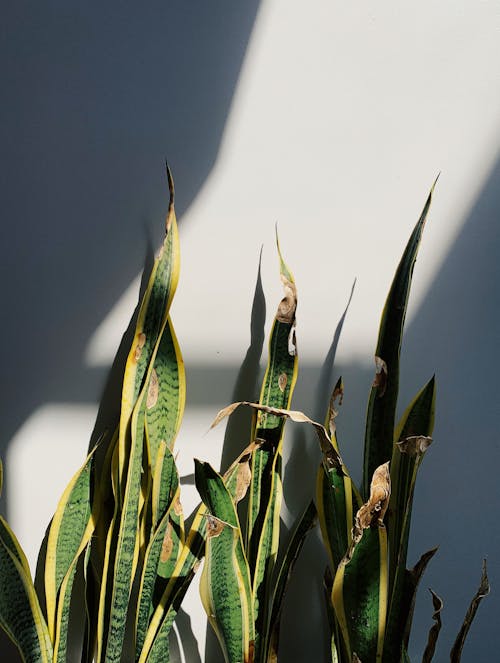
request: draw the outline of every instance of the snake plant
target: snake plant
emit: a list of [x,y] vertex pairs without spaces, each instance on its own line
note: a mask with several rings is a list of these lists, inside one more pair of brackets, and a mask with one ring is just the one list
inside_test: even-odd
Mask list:
[[[0,517],[0,624],[18,648],[26,663],[61,663],[75,659],[84,663],[117,663],[123,660],[145,663],[169,662],[169,635],[180,604],[202,558],[206,557],[200,582],[201,597],[227,663],[275,663],[278,659],[281,608],[289,575],[306,536],[318,516],[330,565],[325,578],[333,663],[407,663],[409,637],[418,583],[435,550],[426,552],[411,570],[406,569],[413,495],[417,473],[432,439],[435,401],[434,377],[419,391],[396,425],[400,349],[413,269],[432,196],[431,192],[397,269],[382,315],[375,359],[376,373],[369,397],[366,425],[363,482],[359,491],[341,458],[335,420],[344,391],[341,378],[335,385],[324,424],[314,422],[304,414],[290,409],[298,368],[295,328],[297,293],[294,279],[277,246],[285,295],[279,304],[270,335],[268,363],[258,402],[233,403],[218,414],[213,426],[243,404],[254,409],[249,445],[222,476],[207,463],[195,462],[195,479],[202,501],[186,534],[180,498],[179,478],[173,452],[185,404],[184,364],[169,313],[179,277],[179,247],[172,178],[168,170],[170,197],[165,238],[145,289],[125,367],[116,430],[104,432],[64,491],[47,533],[43,586],[35,588],[26,558],[8,522]],[[317,477],[316,505],[311,501],[297,525],[282,559],[278,560],[284,424],[286,419],[314,426],[323,454]],[[458,663],[467,633],[480,601],[490,591],[484,565],[480,586],[471,603],[450,655],[452,663]],[[434,615],[422,663],[432,660],[441,623],[442,600],[432,592]],[[249,499],[245,528],[239,504],[246,495]],[[80,637],[71,636],[75,615],[80,617]]]
[[[241,480],[237,495],[231,494],[226,482],[208,463],[196,462],[196,484],[207,510],[208,526],[204,566],[200,582],[201,598],[210,622],[216,632],[226,663],[266,663],[277,660],[281,609],[287,581],[306,534],[315,522],[316,512],[312,502],[306,509],[297,526],[282,560],[277,559],[280,529],[280,509],[283,494],[281,473],[284,420],[279,413],[289,407],[296,381],[298,360],[295,335],[296,288],[293,276],[282,258],[278,243],[281,277],[285,294],[278,307],[269,339],[269,356],[258,403],[234,403],[219,413],[212,427],[242,404],[254,407],[255,415],[250,434],[251,444],[243,453],[238,462]],[[248,491],[247,528],[242,525],[237,506]]]
[[[152,269],[139,311],[135,331],[125,367],[121,393],[120,418],[115,431],[105,433],[97,447],[93,449],[62,495],[48,532],[43,590],[37,594],[25,556],[12,530],[4,520],[0,519],[0,624],[17,646],[24,661],[31,663],[61,663],[74,659],[89,663],[109,663],[122,660],[152,663],[169,660],[169,633],[180,603],[203,553],[204,519],[196,519],[189,533],[185,536],[178,475],[173,454],[173,447],[183,414],[185,399],[184,365],[169,313],[179,277],[179,247],[172,178],[167,168],[170,196],[164,243]],[[70,641],[70,621],[74,616],[75,600],[84,623],[79,652],[74,653],[75,643]],[[75,590],[77,568],[82,572],[85,591]]]

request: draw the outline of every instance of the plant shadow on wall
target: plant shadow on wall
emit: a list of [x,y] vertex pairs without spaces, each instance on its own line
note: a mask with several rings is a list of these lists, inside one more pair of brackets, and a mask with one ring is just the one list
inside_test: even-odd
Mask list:
[[[3,12],[4,24],[10,26],[1,43],[7,74],[3,79],[6,103],[0,107],[2,134],[2,215],[9,228],[9,241],[1,244],[0,273],[3,284],[11,283],[15,274],[15,286],[3,289],[3,307],[11,312],[10,323],[0,330],[2,416],[0,420],[0,456],[6,463],[11,439],[38,409],[47,404],[94,404],[106,379],[107,368],[88,366],[85,357],[89,339],[142,267],[147,236],[154,247],[162,241],[157,221],[164,208],[164,185],[158,165],[164,157],[166,147],[183,186],[176,207],[183,213],[195,198],[214,165],[260,0],[251,0],[241,5],[225,0],[215,10],[204,2],[171,3],[155,0],[146,7],[130,2],[121,3],[119,13],[113,7],[94,3],[46,8],[37,3],[8,3]],[[7,514],[10,472],[6,465],[0,513]],[[0,659],[16,656],[0,631]]]
[[[244,405],[254,410],[248,444],[221,476],[205,462],[196,461],[195,482],[203,500],[188,528],[181,510],[179,481],[173,450],[185,403],[185,370],[169,312],[179,276],[179,242],[173,202],[173,184],[169,173],[171,195],[164,242],[144,291],[125,367],[118,425],[100,431],[97,444],[65,490],[49,529],[37,594],[23,553],[11,529],[2,518],[0,530],[1,591],[0,623],[30,662],[65,661],[74,647],[80,647],[79,661],[135,660],[141,663],[168,660],[170,629],[202,557],[201,598],[228,663],[277,660],[282,606],[287,584],[306,536],[317,516],[312,500],[299,517],[287,547],[280,551],[284,422],[288,420],[313,426],[322,454],[316,481],[316,505],[329,564],[324,580],[333,661],[406,661],[417,586],[436,549],[424,553],[413,569],[406,570],[411,511],[417,470],[430,443],[434,422],[435,380],[430,379],[412,400],[395,428],[401,342],[414,265],[431,200],[431,194],[411,235],[395,274],[382,316],[376,351],[376,374],[370,392],[366,424],[363,481],[358,491],[339,452],[336,421],[344,390],[341,378],[336,382],[323,424],[289,408],[297,377],[298,362],[295,333],[296,285],[278,247],[284,296],[279,305],[270,334],[268,359],[258,402],[237,402],[218,413],[214,425]],[[240,376],[255,380],[262,339],[263,310],[259,277],[254,298],[251,345]],[[452,649],[451,663],[459,663],[463,643],[480,601],[490,590],[484,568],[480,586]],[[431,662],[441,624],[442,601],[433,593],[434,614],[423,661]],[[335,335],[318,388],[325,387],[339,334]],[[75,589],[86,605],[75,614],[89,619],[71,619]],[[238,504],[247,497],[246,528]],[[83,593],[77,582],[79,568],[85,580]],[[69,625],[80,627],[77,639]]]
[[[36,410],[47,403],[95,403],[108,369],[84,365],[88,340],[139,271],[144,259],[144,236],[151,235],[151,243],[158,247],[162,238],[157,222],[164,210],[164,184],[159,166],[166,150],[182,185],[176,208],[183,213],[193,201],[214,165],[260,0],[237,4],[224,0],[215,9],[200,1],[181,3],[154,0],[145,7],[132,2],[120,3],[120,10],[97,3],[44,7],[37,3],[8,3],[3,12],[4,24],[10,26],[1,45],[8,74],[3,78],[6,103],[0,107],[3,148],[2,173],[2,216],[9,229],[9,241],[1,243],[0,272],[2,283],[11,283],[15,274],[15,286],[3,289],[3,305],[12,320],[0,330],[2,356],[0,455],[4,460],[10,439]],[[30,374],[30,389],[25,389],[25,375]],[[8,508],[4,494],[2,509]]]

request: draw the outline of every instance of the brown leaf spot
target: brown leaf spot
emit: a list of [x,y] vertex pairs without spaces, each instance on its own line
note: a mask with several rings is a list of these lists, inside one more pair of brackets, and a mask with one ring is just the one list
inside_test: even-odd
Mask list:
[[218,537],[225,527],[225,523],[211,514],[207,514],[206,519],[207,517],[207,537],[209,538]]
[[286,373],[281,373],[279,376],[278,381],[278,385],[281,392],[284,392],[288,381]]
[[170,557],[172,553],[173,547],[172,530],[172,526],[169,521],[162,544],[161,557],[160,555],[161,562],[167,562]]
[[146,336],[144,333],[140,333],[137,338],[137,343],[135,348],[134,357],[134,362],[138,362],[139,359],[146,341]]
[[372,386],[378,390],[378,396],[381,397],[383,396],[386,390],[387,382],[387,377],[388,371],[386,362],[378,356],[375,356],[376,373],[375,376],[374,381]]
[[173,503],[173,509],[175,514],[180,517],[183,513],[182,505],[180,499],[180,497],[177,497],[175,501]]
[[156,405],[158,399],[159,391],[159,382],[157,373],[155,369],[153,368],[150,378],[147,396],[146,404],[148,409],[150,409]]

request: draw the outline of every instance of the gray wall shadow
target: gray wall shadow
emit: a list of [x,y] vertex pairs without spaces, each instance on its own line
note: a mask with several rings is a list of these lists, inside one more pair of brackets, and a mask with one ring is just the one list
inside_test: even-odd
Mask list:
[[[500,408],[498,394],[500,331],[500,161],[497,161],[406,334],[402,352],[402,404],[436,372],[437,402],[434,441],[423,464],[417,484],[410,553],[414,561],[427,549],[439,544],[439,551],[430,564],[422,584],[423,588],[431,587],[444,599],[443,628],[436,656],[436,660],[445,660],[465,614],[467,606],[479,583],[482,558],[487,557],[492,593],[481,605],[464,650],[464,660],[486,660],[500,645],[500,633],[496,625],[500,608],[500,536],[495,517],[500,501],[500,483],[497,476],[500,463]],[[412,651],[422,652],[432,613],[430,594],[422,589],[418,600]],[[436,189],[446,186],[445,176]],[[432,217],[430,223],[439,223],[439,218]]]
[[[446,660],[480,579],[482,558],[486,557],[492,593],[480,606],[464,648],[463,660],[487,660],[500,645],[500,633],[496,627],[500,598],[497,589],[500,579],[500,535],[495,518],[500,499],[500,483],[497,476],[500,463],[500,447],[498,387],[500,332],[500,164],[499,160],[484,185],[415,316],[407,326],[402,348],[399,414],[434,372],[437,380],[437,404],[434,440],[421,469],[417,483],[408,564],[414,564],[423,552],[437,545],[439,549],[424,575],[418,597],[410,648],[411,660],[420,660],[425,647],[433,609],[427,587],[431,587],[444,599],[443,624],[435,659]],[[318,607],[321,596],[321,580],[326,559],[318,536],[311,536],[302,553],[297,575],[292,577],[283,615],[283,630],[289,637],[280,645],[284,660],[308,661],[312,645],[321,656],[318,640],[324,637],[327,617]],[[334,367],[334,379],[343,374],[346,391],[337,424],[343,458],[359,485],[360,481],[366,405],[373,374],[372,365],[368,358],[366,365],[342,365]],[[297,498],[297,489],[304,493],[315,490],[309,475],[314,469],[313,435],[288,431],[293,450],[284,474],[292,471],[295,490],[287,504],[296,518],[305,504]],[[320,367],[302,367],[292,407],[321,415],[311,395],[315,392]],[[325,363],[320,383],[326,386],[327,367]],[[444,176],[436,191],[447,183]],[[418,279],[418,261],[414,278]],[[435,217],[428,222],[440,223]]]
[[[103,387],[108,371],[84,367],[84,352],[91,335],[143,265],[146,245],[159,246],[168,197],[163,163],[167,156],[177,182],[176,207],[180,217],[195,197],[214,164],[245,52],[260,2],[223,0],[215,7],[201,0],[161,2],[157,0],[143,5],[134,2],[70,4],[51,0],[44,2],[5,3],[2,14],[4,28],[0,45],[3,103],[0,107],[0,136],[2,155],[0,186],[4,241],[0,248],[0,278],[3,288],[4,323],[0,331],[2,417],[0,421],[0,455],[4,460],[10,439],[36,408],[47,402],[95,402]],[[8,662],[10,655],[0,640],[1,660]],[[6,511],[5,492],[0,509]]]

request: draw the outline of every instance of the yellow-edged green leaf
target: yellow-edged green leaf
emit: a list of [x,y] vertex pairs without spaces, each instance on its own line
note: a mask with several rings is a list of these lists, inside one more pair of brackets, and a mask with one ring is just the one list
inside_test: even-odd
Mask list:
[[318,470],[316,485],[316,493],[318,514],[323,540],[329,556],[334,573],[339,563],[346,553],[352,541],[352,529],[354,522],[354,515],[361,506],[361,499],[347,469],[342,463],[339,467],[339,447],[337,439],[335,421],[337,414],[337,403],[341,403],[343,395],[343,379],[339,378],[331,396],[325,427],[330,430],[330,442],[326,441],[322,446],[323,460]]
[[[269,343],[269,355],[258,404],[274,408],[288,409],[297,377],[298,362],[295,339],[295,314],[297,303],[296,287],[292,276],[281,255],[278,244],[280,263],[280,274],[285,294],[278,307],[271,331]],[[262,531],[266,518],[276,519],[273,514],[268,514],[269,507],[275,500],[273,494],[279,491],[278,482],[274,481],[274,474],[281,469],[276,466],[283,433],[284,420],[267,411],[259,410],[253,438],[264,441],[252,454],[247,533],[247,546],[249,553],[249,561],[252,571],[256,566]],[[272,548],[276,547],[273,541]],[[257,531],[253,532],[255,526]]]
[[[433,432],[436,390],[434,376],[416,396],[405,412],[395,432],[394,445],[391,463],[391,480],[392,490],[388,518],[390,566],[390,580],[392,585],[397,567],[406,567],[406,562],[413,496],[417,472]],[[419,437],[423,439],[420,445],[414,446]],[[405,440],[410,440],[405,446],[401,446]]]
[[356,513],[351,546],[346,555],[337,568],[333,584],[332,601],[349,659],[355,655],[362,661],[379,661],[382,655],[387,609],[387,535],[383,520],[389,503],[390,491],[390,477],[387,462],[375,470],[371,481],[369,498]]
[[391,459],[397,398],[399,383],[399,362],[402,336],[414,266],[422,234],[432,198],[435,182],[419,219],[411,235],[395,274],[385,305],[381,319],[377,346],[375,351],[376,375],[369,397],[366,424],[363,481],[363,495],[366,500],[369,490],[369,484],[374,471],[379,466]]
[[[175,567],[151,618],[139,659],[140,663],[147,661],[156,661],[161,652],[165,655],[169,632],[178,608],[204,555],[207,524],[207,507],[202,503],[196,512],[187,537],[181,549]],[[248,488],[250,471],[249,466],[251,455],[258,443],[252,442],[232,464],[224,475],[224,483],[232,498],[236,503],[243,498]]]
[[238,517],[234,503],[221,477],[206,463],[196,462],[195,476],[197,488],[210,513],[207,517],[207,533],[205,559],[200,585],[201,598],[209,619],[217,635],[227,663],[251,663],[254,659],[254,620],[252,600],[250,572],[244,549]]
[[126,364],[123,385],[119,432],[119,470],[120,484],[124,479],[126,469],[128,434],[131,416],[143,384],[158,338],[162,332],[177,285],[179,276],[179,243],[174,204],[174,189],[171,174],[167,167],[170,199],[166,223],[166,236],[162,247],[153,267],[148,284],[141,304],[131,349]]
[[159,445],[163,442],[172,450],[179,429],[185,406],[185,371],[181,353],[170,318],[168,318],[154,362],[154,366],[149,378],[146,407],[146,435],[151,472],[154,474]]
[[395,432],[395,442],[391,464],[391,480],[392,490],[388,514],[389,560],[389,608],[384,649],[384,660],[388,663],[400,655],[402,644],[407,645],[416,590],[421,574],[435,551],[431,551],[422,557],[418,565],[411,572],[406,570],[406,563],[413,497],[417,474],[425,452],[431,442],[431,438],[434,422],[435,394],[435,382],[433,377],[416,396],[405,412]]
[[136,620],[136,658],[138,658],[145,642],[150,617],[154,609],[153,598],[154,591],[161,592],[164,587],[164,583],[158,584],[158,575],[168,579],[171,577],[178,558],[178,554],[182,544],[180,533],[176,528],[178,525],[173,518],[179,518],[175,513],[179,503],[179,489],[177,488],[171,497],[171,503],[164,513],[147,547],[143,563],[139,595],[139,602]]
[[24,555],[22,562],[19,557],[20,546],[12,531],[2,518],[0,532],[0,625],[18,648],[25,663],[48,663],[52,661],[53,650],[48,630],[27,566]]
[[145,389],[143,390],[132,415],[132,444],[129,457],[126,483],[116,542],[116,549],[113,567],[109,567],[108,573],[112,571],[112,587],[109,597],[109,615],[105,623],[106,635],[104,660],[108,663],[119,663],[121,658],[124,639],[128,604],[137,562],[139,546],[139,508],[141,488],[141,475],[144,437],[144,425],[146,401]]
[[82,466],[75,474],[66,488],[59,502],[49,530],[45,567],[45,587],[47,620],[51,641],[55,639],[58,596],[63,580],[76,559],[85,547],[94,529],[97,516],[96,509],[99,501],[95,502],[94,514],[92,514],[92,462],[94,451],[92,451]]

